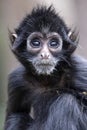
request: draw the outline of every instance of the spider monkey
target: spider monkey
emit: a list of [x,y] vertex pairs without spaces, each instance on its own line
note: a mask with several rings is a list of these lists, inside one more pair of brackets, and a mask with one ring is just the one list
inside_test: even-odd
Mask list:
[[51,5],[50,7],[41,6],[33,9],[31,14],[27,15],[15,30],[15,34],[10,32],[11,48],[12,51],[21,64],[21,66],[9,75],[8,90],[8,99],[5,124],[4,130],[87,130],[87,61],[80,57],[73,54],[76,49],[78,44],[78,37],[77,33],[68,27],[63,20]]

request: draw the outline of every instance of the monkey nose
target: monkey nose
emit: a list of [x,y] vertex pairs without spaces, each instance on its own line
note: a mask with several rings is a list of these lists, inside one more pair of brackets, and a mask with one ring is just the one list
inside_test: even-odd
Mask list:
[[49,54],[42,53],[41,56],[42,59],[48,59],[49,58]]

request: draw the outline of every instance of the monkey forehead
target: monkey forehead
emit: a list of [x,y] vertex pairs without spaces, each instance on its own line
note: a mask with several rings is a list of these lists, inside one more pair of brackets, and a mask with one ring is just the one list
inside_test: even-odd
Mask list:
[[49,32],[49,27],[42,27],[41,31],[43,35],[44,34],[48,34]]
[[29,39],[31,39],[35,37],[45,38],[49,38],[56,37],[60,39],[61,39],[61,37],[58,33],[54,32],[48,32],[50,33],[43,32],[45,33],[41,32],[43,33],[39,32],[34,32],[29,35]]
[[59,34],[56,30],[52,31],[51,31],[49,26],[47,27],[43,27],[41,28],[41,32],[43,36],[49,38],[53,36],[59,36]]

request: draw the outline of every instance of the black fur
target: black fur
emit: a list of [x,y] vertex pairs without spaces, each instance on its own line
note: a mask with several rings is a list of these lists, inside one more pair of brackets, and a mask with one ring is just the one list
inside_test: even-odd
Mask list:
[[[86,61],[80,57],[74,56],[73,56],[72,52],[76,49],[77,45],[77,43],[69,38],[68,35],[69,30],[62,19],[56,14],[54,9],[52,7],[46,8],[47,7],[43,7],[35,9],[34,9],[30,15],[26,16],[22,22],[16,30],[15,30],[18,36],[16,40],[12,44],[12,50],[18,59],[23,65],[12,73],[11,73],[9,77],[8,90],[8,102],[6,119],[5,124],[5,130],[87,130],[87,61]],[[63,58],[60,63],[56,66],[56,71],[53,72],[50,76],[44,75],[39,75],[37,74],[29,61],[27,61],[28,56],[32,57],[26,50],[26,40],[27,38],[31,33],[36,31],[41,32],[43,27],[44,29],[45,27],[49,27],[49,32],[55,32],[59,33],[62,37],[63,41],[63,47],[62,54],[61,54]],[[31,117],[29,113],[30,113],[32,106],[34,110],[34,117]],[[54,56],[59,57],[58,53]]]

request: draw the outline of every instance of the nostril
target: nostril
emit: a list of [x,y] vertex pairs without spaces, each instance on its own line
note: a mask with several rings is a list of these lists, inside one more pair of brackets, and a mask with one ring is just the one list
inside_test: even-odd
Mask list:
[[42,53],[41,56],[42,59],[44,57]]
[[49,57],[49,55],[47,54],[41,54],[41,58],[44,59],[48,59]]

